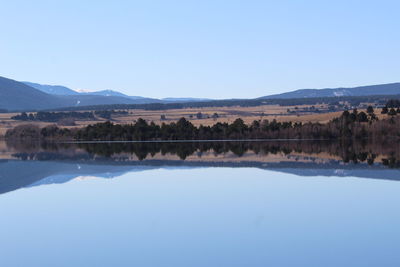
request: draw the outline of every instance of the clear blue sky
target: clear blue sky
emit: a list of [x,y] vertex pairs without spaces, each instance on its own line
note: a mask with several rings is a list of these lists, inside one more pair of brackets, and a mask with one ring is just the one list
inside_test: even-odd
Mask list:
[[255,97],[301,88],[317,88],[362,85],[395,82],[400,81],[400,1],[261,1],[209,0],[189,1],[85,1],[79,0],[57,1],[13,1],[1,1],[0,30],[0,76],[41,83],[65,85],[72,88],[97,90],[114,89],[128,94],[154,97],[181,96],[222,98]]

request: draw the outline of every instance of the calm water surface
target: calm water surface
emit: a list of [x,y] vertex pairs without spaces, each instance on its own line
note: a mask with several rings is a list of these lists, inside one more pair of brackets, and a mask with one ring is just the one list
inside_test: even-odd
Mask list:
[[400,182],[396,180],[400,173],[398,169],[384,165],[387,155],[376,153],[374,164],[366,164],[367,160],[347,163],[332,153],[320,153],[288,151],[255,155],[251,150],[232,154],[230,149],[221,154],[195,151],[183,158],[167,152],[163,155],[157,153],[140,160],[125,151],[120,150],[106,155],[93,148],[53,148],[4,146],[2,152],[3,159],[0,163],[0,237],[0,266],[303,266],[399,266],[400,224],[399,208],[400,198]]

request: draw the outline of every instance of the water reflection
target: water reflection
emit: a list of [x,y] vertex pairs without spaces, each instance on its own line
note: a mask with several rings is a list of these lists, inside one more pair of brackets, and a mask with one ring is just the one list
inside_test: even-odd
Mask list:
[[286,159],[293,155],[299,158],[314,157],[322,160],[335,159],[347,163],[365,163],[369,165],[380,164],[393,168],[400,168],[400,150],[399,144],[389,144],[361,142],[350,142],[344,143],[336,142],[314,141],[275,141],[271,142],[195,142],[175,143],[169,142],[159,143],[155,142],[143,143],[82,143],[78,144],[64,143],[18,143],[8,142],[3,145],[3,153],[9,153],[11,157],[23,160],[63,160],[67,159],[84,160],[108,160],[112,161],[123,160],[142,161],[156,158],[188,160],[194,157],[200,159],[204,156],[212,154],[216,157],[223,156],[223,158],[245,158],[251,155],[257,155],[259,160],[266,159],[273,154]]
[[400,258],[397,247],[400,234],[398,227],[400,220],[397,204],[400,200],[400,190],[397,145],[362,143],[282,142],[226,143],[162,143],[98,144],[0,143],[0,209],[2,213],[0,224],[2,266],[224,266],[399,266]]
[[104,143],[92,144],[38,143],[0,143],[0,149],[2,158],[0,162],[0,194],[23,187],[54,183],[63,183],[80,176],[93,176],[105,178],[110,178],[129,172],[160,168],[183,167],[195,168],[200,167],[228,167],[232,168],[251,167],[295,174],[301,176],[338,176],[342,177],[351,176],[367,178],[398,180],[400,172],[397,168],[400,166],[400,157],[398,145],[361,142],[344,143],[303,141],[279,142],[214,142],[162,143]]

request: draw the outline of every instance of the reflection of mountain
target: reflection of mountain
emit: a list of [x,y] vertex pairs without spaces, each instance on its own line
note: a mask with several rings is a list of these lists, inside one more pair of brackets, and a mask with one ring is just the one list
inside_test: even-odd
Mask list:
[[281,172],[288,173],[300,176],[325,176],[370,178],[379,179],[400,180],[400,170],[387,168],[380,164],[376,164],[372,166],[365,164],[344,164],[337,160],[330,160],[322,164],[313,162],[273,162],[269,163],[258,161],[201,161],[201,159],[195,161],[173,160],[157,160],[152,159],[141,161],[115,161],[111,160],[91,161],[72,160],[62,161],[34,161],[7,160],[0,162],[0,193],[4,193],[25,187],[37,186],[47,184],[64,183],[81,176],[93,176],[101,178],[111,178],[116,177],[128,172],[151,170],[162,168],[189,168],[212,167],[221,167],[238,168],[249,167]]
[[24,187],[44,184],[63,183],[71,180],[79,176],[94,176],[104,178],[113,178],[129,171],[136,171],[149,169],[145,167],[141,168],[136,166],[117,166],[97,164],[82,164],[78,162],[40,161],[2,160],[4,161],[0,161],[0,193],[4,193]]
[[203,167],[234,168],[255,168],[303,176],[352,177],[394,180],[400,180],[400,148],[394,143],[359,143],[355,142],[345,143],[307,141],[279,142],[270,142],[189,142],[173,143],[167,142],[135,143],[108,143],[74,144],[52,143],[0,143],[0,155],[4,159],[0,161],[0,193],[12,191],[20,188],[67,182],[75,178],[89,176],[103,178],[112,178],[128,172],[151,170],[162,168],[199,168]]

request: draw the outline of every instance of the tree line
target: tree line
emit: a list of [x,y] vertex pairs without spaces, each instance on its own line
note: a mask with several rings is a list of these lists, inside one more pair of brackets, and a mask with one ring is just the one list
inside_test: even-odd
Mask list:
[[95,118],[93,112],[50,112],[40,111],[36,113],[29,113],[23,112],[20,114],[12,117],[10,118],[14,120],[29,121],[34,121],[53,122],[57,122],[61,120],[66,119],[94,120]]
[[57,122],[65,119],[84,120],[96,120],[96,116],[105,119],[112,119],[112,115],[127,115],[129,111],[119,110],[98,110],[91,112],[78,112],[74,111],[66,112],[54,112],[40,111],[36,113],[29,113],[23,112],[10,118],[14,120],[27,121],[34,121],[53,122]]
[[109,121],[91,125],[78,129],[60,128],[54,125],[41,128],[24,124],[6,132],[6,138],[58,139],[93,141],[128,141],[171,140],[201,140],[252,139],[362,139],[370,138],[377,139],[392,137],[396,138],[400,137],[400,118],[390,115],[390,119],[380,120],[376,116],[372,107],[368,107],[366,112],[355,109],[351,111],[344,111],[341,116],[325,124],[314,122],[303,123],[299,122],[279,122],[275,120],[255,120],[249,125],[245,124],[243,120],[239,118],[231,123],[223,123],[219,122],[211,126],[200,125],[199,127],[194,126],[191,122],[183,118],[176,122],[158,125],[153,122],[149,122],[139,118],[135,123],[122,125],[113,123]]

